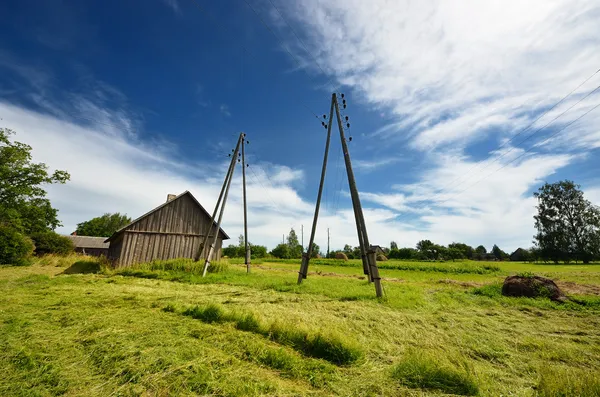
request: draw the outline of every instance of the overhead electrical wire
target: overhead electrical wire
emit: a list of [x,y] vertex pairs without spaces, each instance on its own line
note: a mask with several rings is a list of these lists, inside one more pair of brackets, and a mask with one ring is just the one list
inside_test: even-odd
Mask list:
[[[598,69],[561,99],[548,109],[541,114],[527,126],[497,148],[492,152],[495,152],[501,149],[523,133],[530,129],[539,120],[558,106],[568,98],[576,91],[591,79],[597,74],[600,73],[600,69]],[[448,187],[452,186],[466,176],[483,163],[484,162],[478,162],[463,174],[458,177],[453,179],[449,183],[438,189],[438,191],[442,191]],[[525,141],[546,126],[543,126],[524,140],[522,140],[519,144]],[[598,89],[600,86],[599,86],[575,104],[586,98]],[[557,118],[561,116],[569,110],[570,108],[557,117]],[[485,161],[489,159],[493,156],[490,154]],[[521,107],[526,104],[524,103]],[[487,166],[483,168],[484,170]]]

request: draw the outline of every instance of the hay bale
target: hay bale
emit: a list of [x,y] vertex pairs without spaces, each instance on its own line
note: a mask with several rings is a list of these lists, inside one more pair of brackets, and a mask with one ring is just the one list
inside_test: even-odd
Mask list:
[[346,261],[348,260],[348,258],[345,253],[341,252],[337,252],[335,256],[335,259],[338,259]]
[[379,254],[378,256],[377,254],[376,260],[379,261],[387,261],[388,259],[385,255],[381,254]]
[[564,301],[567,299],[564,294],[554,282],[553,280],[541,276],[519,275],[510,276],[505,279],[502,289],[502,295],[514,297],[529,297],[533,298],[540,297],[546,297],[556,301]]

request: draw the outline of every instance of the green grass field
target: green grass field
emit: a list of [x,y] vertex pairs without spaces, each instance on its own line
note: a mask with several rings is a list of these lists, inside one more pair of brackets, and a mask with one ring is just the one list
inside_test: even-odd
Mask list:
[[[457,262],[435,263],[388,261],[380,264],[386,297],[377,300],[373,286],[364,278],[359,261],[314,260],[308,277],[300,287],[296,283],[299,261],[265,261],[255,264],[248,275],[238,259],[223,263],[202,279],[200,267],[187,261],[158,262],[129,269],[110,270],[91,258],[74,256],[65,258],[46,257],[29,267],[0,267],[0,396],[118,396],[209,395],[222,396],[275,395],[411,396],[434,395],[529,396],[600,396],[600,265],[555,265],[512,263]],[[528,272],[552,277],[574,301],[557,304],[545,299],[509,298],[500,295],[501,282],[507,275]]]

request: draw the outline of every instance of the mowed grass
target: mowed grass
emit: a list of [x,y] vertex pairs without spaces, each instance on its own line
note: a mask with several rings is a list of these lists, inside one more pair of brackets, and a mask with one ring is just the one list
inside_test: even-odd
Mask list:
[[[599,388],[600,352],[600,300],[594,288],[600,278],[600,266],[516,264],[386,262],[390,268],[383,268],[385,298],[376,299],[373,286],[364,277],[359,263],[311,263],[310,274],[299,287],[296,282],[299,263],[263,262],[254,266],[250,275],[234,260],[219,264],[203,279],[200,266],[187,261],[156,262],[131,269],[110,270],[94,259],[75,256],[67,258],[48,257],[31,267],[0,267],[0,396],[70,395],[93,396],[118,395],[220,395],[224,396],[285,395],[441,395],[597,396]],[[554,276],[571,286],[575,302],[561,304],[542,299],[505,298],[498,293],[498,284],[506,275],[526,271]],[[445,265],[452,269],[465,265],[465,271],[441,270]],[[489,264],[489,273],[477,272]],[[435,266],[424,270],[413,266]]]

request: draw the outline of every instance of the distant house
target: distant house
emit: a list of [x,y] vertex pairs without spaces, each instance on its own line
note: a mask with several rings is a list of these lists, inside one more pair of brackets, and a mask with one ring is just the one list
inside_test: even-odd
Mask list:
[[529,258],[529,253],[526,249],[519,248],[513,252],[510,256],[510,260],[513,261],[527,261]]
[[376,256],[380,255],[388,257],[387,256],[385,252],[382,248],[381,246],[377,245],[371,245],[371,249],[375,249]]
[[76,252],[94,256],[102,256],[100,255],[108,256],[109,243],[105,242],[106,238],[105,237],[77,236],[74,232],[72,234],[66,237],[70,239],[73,243]]
[[[158,259],[163,260],[178,258],[193,258],[196,254],[203,241],[211,220],[211,216],[188,190],[180,195],[168,195],[166,202],[140,217],[117,231],[105,241],[110,244],[107,257],[117,266],[129,266],[136,263],[143,263]],[[221,256],[222,241],[230,238],[223,230],[219,229],[214,253],[211,260],[219,260]],[[211,230],[215,232],[216,224],[213,223]],[[212,234],[207,245],[212,244]]]

